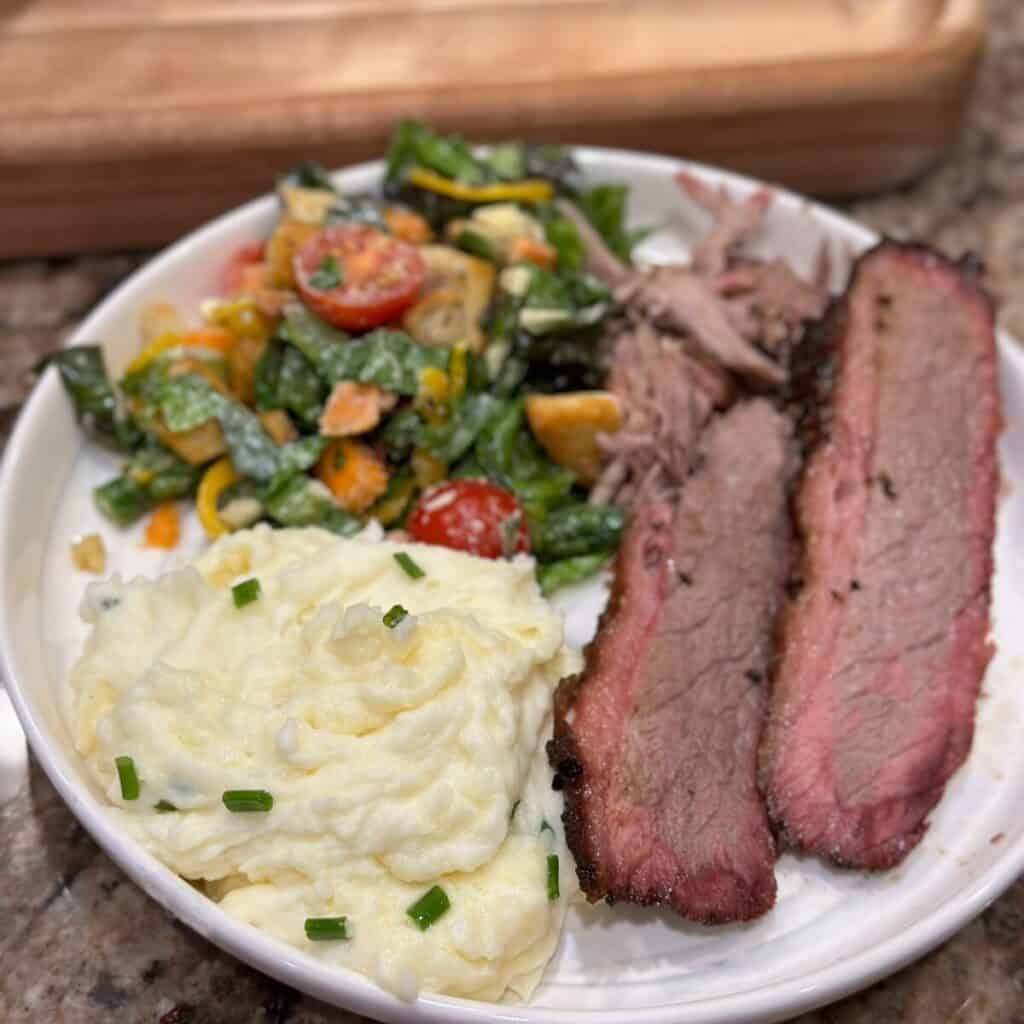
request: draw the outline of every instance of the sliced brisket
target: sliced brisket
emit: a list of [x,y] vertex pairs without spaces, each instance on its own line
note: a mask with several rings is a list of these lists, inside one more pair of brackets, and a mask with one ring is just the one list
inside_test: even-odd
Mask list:
[[686,917],[703,922],[741,921],[764,913],[775,902],[774,845],[756,782],[756,758],[776,613],[782,602],[790,545],[786,500],[790,462],[790,423],[765,400],[753,400],[715,418],[702,436],[700,466],[682,489],[646,487],[636,501],[619,559],[612,598],[580,675],[563,683],[556,698],[555,737],[549,746],[550,759],[566,795],[565,825],[583,890],[592,902],[600,898],[667,904]]
[[921,247],[884,243],[860,259],[848,291],[811,339],[820,360],[834,350],[835,366],[823,361],[814,376],[819,392],[828,393],[827,405],[804,421],[820,433],[801,479],[796,512],[803,543],[802,589],[782,619],[781,653],[761,755],[761,780],[773,816],[789,843],[847,865],[877,869],[897,864],[923,836],[926,817],[971,746],[975,701],[991,651],[987,639],[998,470],[996,448],[1000,417],[992,310],[970,265],[956,265]]

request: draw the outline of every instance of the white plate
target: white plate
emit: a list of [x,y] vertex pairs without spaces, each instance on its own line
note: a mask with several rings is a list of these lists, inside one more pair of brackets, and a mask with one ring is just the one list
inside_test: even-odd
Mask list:
[[[405,1005],[356,974],[333,970],[231,919],[118,831],[73,750],[65,722],[66,672],[83,637],[75,610],[87,578],[71,570],[67,546],[74,534],[98,529],[107,541],[110,570],[150,574],[166,567],[160,555],[140,550],[138,531],[120,535],[101,520],[91,504],[90,487],[116,470],[116,460],[83,444],[57,377],[51,372],[38,388],[17,424],[0,476],[0,648],[13,700],[35,754],[74,813],[119,865],[147,892],[205,937],[270,975],[329,1002],[390,1021],[658,1022],[662,1024],[730,1024],[774,1021],[837,998],[894,970],[943,940],[1000,894],[1024,868],[1024,745],[1019,742],[1024,689],[1016,683],[1024,666],[1024,488],[1011,485],[1000,512],[994,595],[997,654],[984,684],[973,754],[951,782],[923,842],[898,870],[875,876],[837,871],[787,855],[778,862],[779,905],[752,925],[710,928],[694,927],[658,910],[582,906],[572,912],[559,950],[530,1005],[494,1005],[427,995]],[[275,216],[274,200],[266,197],[228,214],[174,246],[132,277],[102,304],[75,335],[73,342],[103,340],[113,372],[121,370],[136,346],[139,311],[146,302],[164,298],[192,311],[210,290],[232,245],[266,236]],[[587,148],[579,155],[590,180],[621,180],[633,186],[632,220],[665,225],[642,249],[644,258],[663,262],[683,255],[681,240],[705,226],[671,182],[677,160]],[[780,195],[770,214],[761,249],[781,254],[806,272],[821,239],[828,239],[836,256],[836,287],[846,272],[844,255],[874,242],[871,232],[794,196]],[[999,346],[1008,425],[1002,444],[1003,471],[1009,484],[1024,482],[1024,354],[1005,336]],[[601,593],[592,586],[565,599],[571,636],[581,642],[592,628]],[[380,167],[366,164],[338,176],[343,189],[363,190],[375,182]],[[709,169],[693,168],[703,178],[747,195],[757,184]],[[203,543],[194,520],[188,526],[185,552]]]

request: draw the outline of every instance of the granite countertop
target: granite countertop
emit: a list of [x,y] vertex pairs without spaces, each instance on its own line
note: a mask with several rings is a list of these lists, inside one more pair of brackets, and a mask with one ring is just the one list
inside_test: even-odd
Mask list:
[[[325,1006],[253,971],[179,924],[124,877],[77,823],[38,768],[30,762],[28,778],[15,797],[0,807],[0,963],[0,1020],[7,1022],[146,1022],[150,1024],[281,1024],[354,1024],[363,1018]],[[1024,339],[1024,5],[1018,0],[995,0],[995,31],[964,138],[949,162],[913,186],[882,197],[849,204],[850,213],[890,235],[926,238],[956,256],[968,248],[984,255],[1005,326]],[[935,953],[860,995],[799,1019],[799,1024],[939,1024],[1024,1024],[1024,879]],[[0,265],[0,438],[4,438],[27,389],[30,368],[39,355],[51,349],[108,290],[143,260],[135,255]]]

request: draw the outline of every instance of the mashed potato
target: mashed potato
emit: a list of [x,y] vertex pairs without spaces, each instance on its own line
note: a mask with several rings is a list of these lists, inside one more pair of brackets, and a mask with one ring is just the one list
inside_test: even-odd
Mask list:
[[[256,528],[220,540],[193,566],[150,580],[93,584],[81,612],[93,629],[72,674],[77,746],[128,829],[164,863],[188,879],[201,880],[226,911],[328,962],[357,969],[407,998],[425,990],[486,999],[530,995],[556,943],[575,874],[562,840],[557,800],[543,761],[553,690],[560,678],[579,669],[579,655],[564,645],[560,618],[539,596],[529,560],[487,561],[445,549],[360,538],[343,541],[323,531]],[[405,910],[435,883],[446,891],[452,908],[425,932],[417,929]],[[221,801],[225,790],[262,789],[274,797],[269,813],[230,813]],[[306,917],[346,916],[349,940],[310,943],[303,932]],[[138,800],[123,800],[113,759],[131,756],[142,786]],[[253,576],[260,582],[260,598],[237,609],[230,587]],[[547,861],[552,852],[560,855],[561,897],[548,900]],[[393,559],[404,549],[427,574],[413,581]],[[398,603],[411,613],[394,629],[383,624],[383,613]]]

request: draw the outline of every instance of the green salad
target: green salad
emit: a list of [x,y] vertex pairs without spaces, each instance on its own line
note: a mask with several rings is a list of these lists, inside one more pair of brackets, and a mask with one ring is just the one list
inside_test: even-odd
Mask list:
[[97,506],[112,523],[125,528],[145,518],[145,543],[166,549],[178,543],[182,500],[192,500],[210,538],[263,521],[280,526],[317,526],[348,536],[372,518],[421,542],[442,544],[492,558],[532,551],[545,593],[595,574],[616,550],[624,527],[621,509],[587,502],[601,469],[599,437],[617,430],[622,420],[616,398],[604,389],[604,328],[615,302],[607,286],[584,270],[584,244],[564,204],[571,201],[617,255],[627,261],[637,237],[625,228],[627,189],[613,184],[586,189],[571,152],[562,146],[510,142],[482,149],[408,121],[393,133],[382,187],[377,193],[343,194],[322,167],[304,163],[278,181],[280,217],[270,237],[225,254],[225,270],[193,326],[166,303],[152,303],[141,315],[139,351],[116,383],[109,378],[99,346],[79,346],[50,356],[89,436],[125,455],[122,473],[95,490]]

